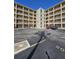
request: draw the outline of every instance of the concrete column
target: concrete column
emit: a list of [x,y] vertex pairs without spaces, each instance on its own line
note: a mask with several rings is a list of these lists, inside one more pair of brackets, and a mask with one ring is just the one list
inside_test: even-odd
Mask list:
[[[25,19],[24,18],[24,6],[23,9],[23,24],[24,22]],[[23,26],[24,26],[25,25],[23,25]]]
[[53,25],[55,25],[55,18],[54,11],[54,7],[53,9]]
[[22,15],[22,28],[24,28],[24,6],[22,12],[23,12]]
[[61,30],[62,28],[62,4],[60,4],[61,12]]
[[17,3],[15,9],[16,7],[16,16],[15,23],[16,25],[14,26],[17,26]]
[[15,16],[14,17],[15,21],[14,22],[15,25],[13,26],[16,27],[16,19],[17,13],[16,15],[17,8],[15,5],[15,9],[16,11],[14,11]]
[[28,29],[29,27],[29,8],[28,10]]

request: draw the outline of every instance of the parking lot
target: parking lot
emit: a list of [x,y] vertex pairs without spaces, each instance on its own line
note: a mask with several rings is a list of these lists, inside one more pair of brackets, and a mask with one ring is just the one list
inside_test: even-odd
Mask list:
[[[65,59],[65,32],[61,30],[57,30],[45,29],[44,30],[38,29],[28,29],[30,30],[23,29],[25,30],[19,29],[21,30],[16,30],[15,33],[15,41],[14,42],[16,43],[27,40],[30,46],[29,48],[22,51],[14,55],[16,56],[13,58],[18,59]],[[45,35],[42,35],[43,34]]]

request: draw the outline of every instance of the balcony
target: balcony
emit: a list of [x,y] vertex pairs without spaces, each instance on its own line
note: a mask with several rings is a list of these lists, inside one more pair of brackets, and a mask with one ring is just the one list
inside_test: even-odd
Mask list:
[[21,8],[17,8],[17,10],[22,10],[20,11],[24,10]]
[[61,20],[55,20],[55,23],[60,23],[61,25]]
[[49,12],[49,15],[53,15],[53,12]]
[[62,8],[65,7],[65,2],[62,3]]
[[49,17],[53,17],[55,15],[51,14],[53,15],[49,15]]
[[24,20],[28,20],[28,18],[24,18]]
[[16,28],[22,28],[22,24],[18,24],[17,23]]
[[30,14],[28,15],[32,17],[33,15],[34,14]]
[[24,28],[28,28],[28,24],[24,24]]
[[60,10],[62,8],[59,7],[57,8],[55,8],[54,11]]
[[33,17],[31,16],[30,15],[29,20],[33,20]]
[[47,10],[52,11],[53,11],[53,8],[50,8]]
[[65,8],[65,5],[63,5],[62,8]]
[[24,18],[21,17],[19,17],[15,19],[19,19],[22,20]]
[[36,27],[36,24],[34,24],[34,27]]
[[28,14],[24,14],[24,18],[28,18]]
[[52,19],[48,21],[50,22],[50,23],[54,21]]
[[65,28],[65,24],[62,24],[62,27]]
[[50,16],[49,19],[53,19],[53,16]]
[[56,27],[61,28],[61,24],[55,24],[55,26],[58,26]]
[[36,17],[35,13],[34,16]]
[[48,16],[48,14],[45,15]]
[[24,19],[28,19],[28,15],[24,15]]
[[28,24],[28,22],[24,22],[24,24]]
[[23,6],[18,4],[17,5],[18,10],[19,9],[23,9]]
[[15,10],[14,13],[15,14],[17,14]]
[[61,19],[56,19],[55,22],[57,24],[61,24]]
[[62,22],[65,22],[65,19],[62,19]]
[[17,9],[17,7],[14,7],[14,9]]
[[30,11],[29,11],[29,14],[34,14],[33,10],[32,12]]
[[31,12],[33,12],[33,10],[31,9],[28,10]]
[[16,9],[14,7],[14,12],[16,12]]
[[22,22],[22,20],[21,19],[17,19],[17,22]]
[[29,14],[27,13],[29,12],[24,10],[24,14]]
[[15,24],[22,24],[22,22],[18,22]]
[[65,10],[62,10],[62,13],[65,13]]
[[35,25],[33,23],[29,23],[29,25],[33,27]]
[[33,20],[29,20],[29,23],[33,23]]
[[28,20],[24,20],[24,24],[27,24],[28,22]]
[[23,13],[18,12],[17,14],[19,15],[23,15]]
[[16,21],[14,19],[14,24],[16,24]]
[[65,20],[64,22],[61,23],[64,24],[65,24]]
[[16,16],[14,16],[14,19],[16,19]]
[[17,18],[23,18],[23,15],[19,14],[17,14]]
[[65,15],[62,15],[62,18],[65,18]]
[[55,17],[55,19],[61,19],[61,17]]
[[33,19],[36,20],[36,18]]
[[24,11],[28,11],[28,8],[24,7]]
[[58,15],[62,13],[61,12],[58,12],[54,13],[54,15]]

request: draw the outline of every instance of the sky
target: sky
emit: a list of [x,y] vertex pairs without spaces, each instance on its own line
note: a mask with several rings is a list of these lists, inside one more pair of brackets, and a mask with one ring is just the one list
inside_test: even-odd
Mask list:
[[65,1],[63,0],[14,0],[14,2],[16,2],[28,7],[33,8],[31,9],[37,10],[39,8],[47,9],[52,6],[53,6],[58,3],[62,1]]

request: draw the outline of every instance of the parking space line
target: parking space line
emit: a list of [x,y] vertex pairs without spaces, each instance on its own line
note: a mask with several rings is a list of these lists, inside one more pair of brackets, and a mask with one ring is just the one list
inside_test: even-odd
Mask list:
[[[14,51],[14,55],[15,55],[21,52],[21,51],[25,51],[23,50],[36,46],[38,43],[36,43],[30,46],[26,47],[25,47],[15,52]],[[46,41],[46,39],[43,40],[39,42],[40,43],[42,43]],[[17,44],[17,43],[16,42],[16,44]]]

